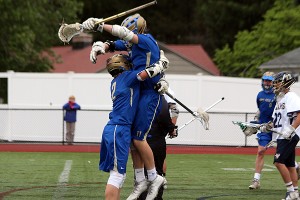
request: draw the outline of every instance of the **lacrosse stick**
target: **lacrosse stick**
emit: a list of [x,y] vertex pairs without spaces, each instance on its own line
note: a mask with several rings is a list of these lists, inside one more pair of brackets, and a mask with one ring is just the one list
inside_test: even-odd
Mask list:
[[[223,96],[221,99],[220,99],[209,107],[205,109],[205,113],[206,112],[212,108],[225,99]],[[178,131],[182,129],[186,126],[192,122],[197,118],[195,117],[192,118],[192,119],[187,122],[178,129]]]
[[[249,136],[253,134],[252,132],[258,131],[264,124],[255,124],[247,122],[233,121],[232,122],[233,124],[238,125],[239,125],[239,126],[243,131],[246,136]],[[284,135],[280,132],[275,131],[277,130],[272,129],[270,129],[270,132],[273,132],[280,135]],[[247,129],[249,129],[249,132],[247,132]],[[245,130],[246,132],[246,133],[244,132]]]
[[[80,34],[81,32],[85,31],[82,25],[83,24],[78,23],[72,24],[67,24],[63,21],[60,27],[58,32],[58,36],[62,42],[67,43],[76,35]],[[102,19],[95,23],[95,25],[96,25],[113,20],[124,16],[137,11],[145,8],[149,6],[157,4],[157,0],[153,1],[143,5],[137,7],[120,13],[107,18]]]

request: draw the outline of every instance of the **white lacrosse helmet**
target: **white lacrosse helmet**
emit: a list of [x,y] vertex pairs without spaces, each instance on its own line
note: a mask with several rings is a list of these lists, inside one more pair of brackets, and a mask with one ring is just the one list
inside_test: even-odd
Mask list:
[[139,14],[137,13],[133,15],[126,18],[121,24],[121,26],[123,26],[134,32],[136,34],[141,34],[145,32],[146,28],[146,20]]
[[281,71],[283,72],[280,72],[274,76],[273,84],[274,92],[277,95],[285,89],[289,89],[291,85],[295,83],[296,81],[296,79],[292,76],[291,72],[285,71]]
[[122,54],[116,54],[111,57],[107,59],[106,64],[106,68],[107,70],[113,77],[126,70],[127,70],[131,69],[131,65],[129,56]]

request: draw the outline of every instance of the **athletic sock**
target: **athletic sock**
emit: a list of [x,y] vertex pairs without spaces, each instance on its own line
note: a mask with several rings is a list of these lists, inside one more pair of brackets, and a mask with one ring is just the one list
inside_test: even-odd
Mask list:
[[261,174],[259,173],[255,173],[254,175],[254,179],[259,180],[260,180],[261,176]]
[[148,170],[147,169],[148,179],[150,182],[154,180],[157,176],[156,168],[152,168],[154,169]]
[[287,192],[293,192],[294,190],[294,186],[293,188],[292,182],[287,183],[285,184],[287,189]]
[[144,168],[137,168],[139,169],[134,169],[135,175],[135,180],[138,182],[140,182],[146,179],[145,178]]

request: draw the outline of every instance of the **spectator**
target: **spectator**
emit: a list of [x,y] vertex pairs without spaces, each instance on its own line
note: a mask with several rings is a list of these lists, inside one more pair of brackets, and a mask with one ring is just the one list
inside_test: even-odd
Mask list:
[[81,108],[75,101],[75,96],[72,95],[69,97],[69,101],[63,106],[63,110],[65,110],[64,117],[64,121],[66,121],[66,141],[68,145],[72,145],[74,141],[75,128],[75,124],[77,120],[77,110],[80,110]]

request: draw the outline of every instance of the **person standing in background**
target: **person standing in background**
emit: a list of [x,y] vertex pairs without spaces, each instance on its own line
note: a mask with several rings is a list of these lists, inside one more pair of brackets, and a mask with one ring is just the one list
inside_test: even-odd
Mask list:
[[68,145],[72,145],[74,141],[75,128],[75,124],[77,120],[77,110],[79,110],[81,109],[80,105],[75,102],[75,96],[71,95],[69,98],[69,100],[65,105],[64,103],[63,110],[65,111],[64,116],[64,121],[66,121],[66,141]]

